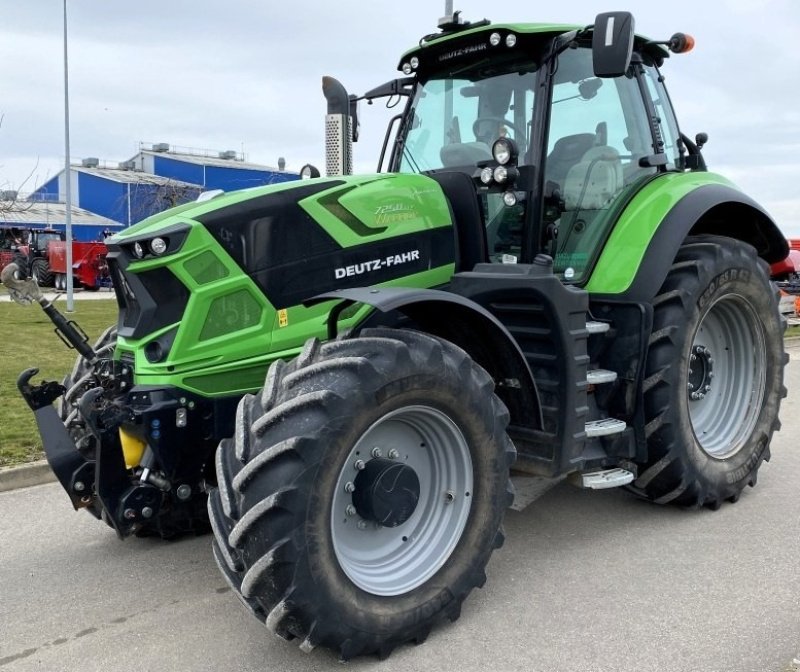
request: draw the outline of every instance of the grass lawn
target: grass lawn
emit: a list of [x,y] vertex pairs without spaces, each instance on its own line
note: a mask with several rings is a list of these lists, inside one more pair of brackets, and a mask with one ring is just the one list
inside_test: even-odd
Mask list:
[[[0,466],[7,466],[43,458],[40,441],[33,414],[17,390],[16,381],[19,374],[26,368],[37,367],[40,371],[33,381],[38,384],[43,379],[60,381],[71,371],[77,353],[65,346],[54,332],[54,326],[38,305],[24,307],[14,303],[2,302],[0,306],[0,409]],[[112,299],[95,301],[79,300],[74,301],[75,311],[67,316],[78,323],[88,335],[92,344],[105,328],[117,321],[117,303]],[[63,314],[66,310],[66,299],[62,298],[55,304]]]
[[[53,332],[54,326],[37,305],[25,307],[16,304],[2,302],[0,306],[0,412],[0,467],[32,461],[43,458],[40,440],[33,415],[16,388],[16,380],[20,372],[29,367],[38,367],[40,372],[33,380],[38,384],[42,378],[61,382],[66,374],[70,372],[76,357],[75,351],[67,348]],[[105,329],[117,320],[117,304],[113,299],[93,301],[75,300],[75,312],[68,316],[78,323],[88,335],[92,344]],[[800,326],[790,326],[786,332],[787,338],[800,336]],[[56,305],[63,313],[66,309],[66,300],[62,297]]]

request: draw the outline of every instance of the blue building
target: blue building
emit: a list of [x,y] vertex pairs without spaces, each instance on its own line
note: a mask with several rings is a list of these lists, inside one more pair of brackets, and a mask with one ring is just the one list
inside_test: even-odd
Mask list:
[[204,191],[218,189],[229,191],[298,179],[298,175],[278,168],[245,162],[243,155],[232,150],[217,152],[170,147],[168,143],[156,143],[149,146],[141,144],[139,153],[128,162],[139,171],[203,186]]
[[[195,199],[204,191],[219,189],[229,191],[298,179],[299,175],[276,168],[246,162],[241,154],[234,151],[215,152],[171,147],[166,143],[156,143],[151,145],[141,144],[139,153],[129,160],[113,164],[101,162],[96,158],[84,158],[80,165],[71,165],[69,173],[72,201],[80,210],[89,212],[114,223],[116,228],[129,226],[151,215],[169,208]],[[66,194],[66,171],[62,171],[31,194],[30,200],[39,203],[64,202]]]

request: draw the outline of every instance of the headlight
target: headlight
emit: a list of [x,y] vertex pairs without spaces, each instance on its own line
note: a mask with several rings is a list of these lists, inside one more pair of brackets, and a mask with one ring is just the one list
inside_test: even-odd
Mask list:
[[412,67],[410,62],[407,62],[402,65],[402,70],[405,75],[411,75],[413,71]]
[[508,170],[502,165],[495,168],[493,174],[494,180],[499,183],[505,182],[508,178]]
[[480,178],[482,183],[487,185],[490,184],[493,178],[493,169],[490,167],[486,167],[481,171]]
[[144,250],[140,242],[135,242],[133,246],[133,252],[136,257],[140,259],[144,257]]
[[509,207],[514,206],[517,202],[517,198],[515,192],[511,191],[506,191],[503,195],[503,200],[505,205]]
[[497,46],[500,44],[501,40],[501,36],[499,33],[495,32],[490,35],[490,44],[493,46]]
[[163,255],[166,251],[168,246],[166,240],[160,237],[156,237],[151,240],[149,246],[152,253],[158,256]]
[[496,162],[502,166],[516,160],[517,156],[517,150],[516,145],[512,139],[503,137],[495,141],[492,148],[492,154]]
[[416,70],[419,66],[419,61],[418,57],[415,56],[410,59],[410,65],[412,69]]
[[515,46],[517,41],[516,35],[512,34],[508,34],[506,38],[506,43],[507,47],[511,48]]

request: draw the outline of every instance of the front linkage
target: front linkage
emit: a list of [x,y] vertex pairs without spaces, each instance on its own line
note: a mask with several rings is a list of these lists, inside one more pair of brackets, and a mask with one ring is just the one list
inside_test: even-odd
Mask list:
[[[34,279],[18,280],[13,277],[16,270],[13,264],[5,268],[1,277],[13,300],[25,306],[37,301],[56,327],[56,333],[70,347],[78,351],[85,368],[78,380],[73,380],[69,390],[59,382],[43,381],[38,386],[30,383],[39,370],[31,367],[21,373],[17,382],[18,389],[34,413],[47,461],[76,509],[83,508],[113,527],[121,538],[134,533],[157,533],[165,537],[188,531],[205,531],[205,484],[202,477],[203,463],[194,467],[192,476],[187,478],[185,465],[173,465],[172,473],[181,473],[182,479],[170,481],[155,467],[160,461],[152,447],[143,441],[137,429],[145,423],[155,429],[178,412],[179,418],[202,414],[202,403],[165,389],[134,390],[130,366],[112,359],[113,347],[92,349],[85,333],[76,323],[65,318],[41,293]],[[163,431],[152,430],[153,437],[174,441],[179,439],[167,428]],[[134,453],[140,451],[134,465],[128,464],[131,445]],[[61,415],[53,404],[60,397],[62,401]],[[73,415],[64,412],[74,402]],[[130,444],[125,450],[122,438]]]

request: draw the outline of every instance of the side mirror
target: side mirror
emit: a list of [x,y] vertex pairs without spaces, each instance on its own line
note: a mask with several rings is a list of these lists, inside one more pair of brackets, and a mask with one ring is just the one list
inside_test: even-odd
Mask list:
[[621,76],[625,74],[630,64],[634,40],[634,20],[631,12],[608,12],[598,14],[595,21],[592,44],[593,64],[594,73],[596,77],[608,78]]

